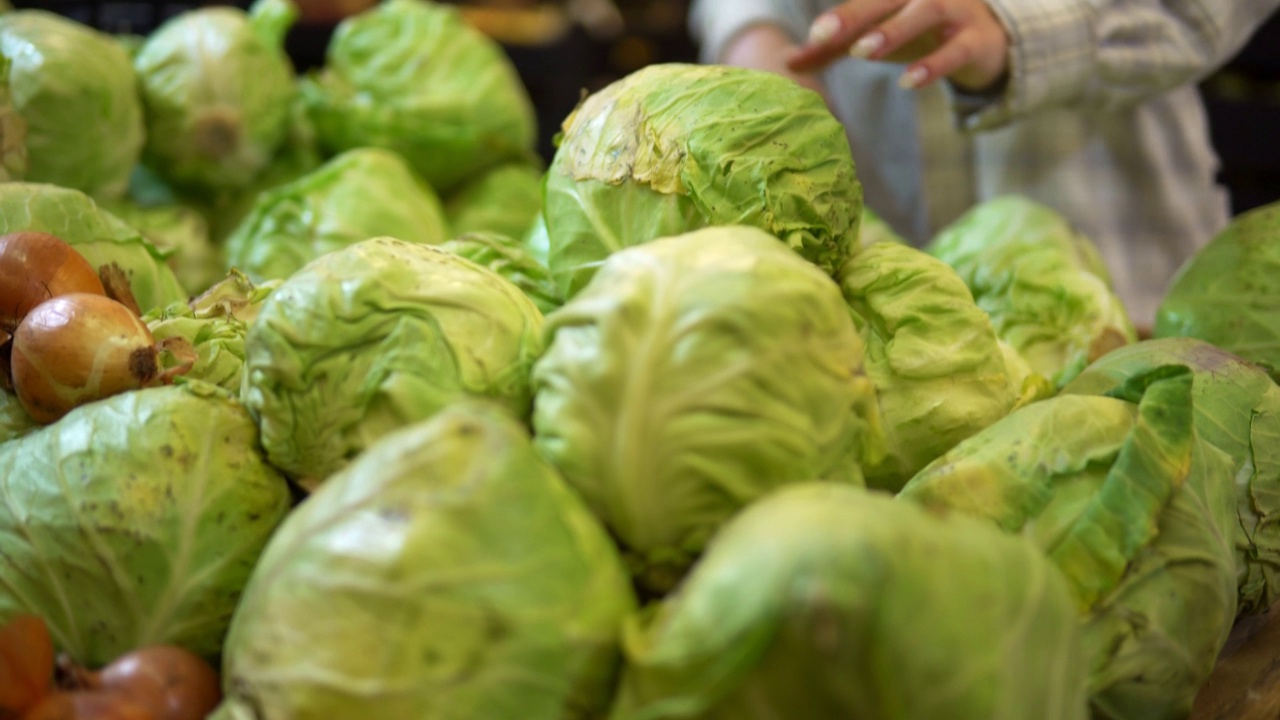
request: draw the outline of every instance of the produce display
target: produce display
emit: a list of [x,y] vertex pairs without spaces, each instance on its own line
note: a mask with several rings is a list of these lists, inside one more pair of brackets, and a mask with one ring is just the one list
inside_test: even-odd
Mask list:
[[1012,194],[975,205],[921,248],[905,241],[864,199],[845,130],[818,95],[771,73],[712,65],[652,64],[586,95],[563,121],[549,165],[535,156],[534,106],[507,54],[455,7],[429,0],[386,0],[341,22],[318,69],[296,74],[282,41],[304,9],[290,0],[258,0],[247,10],[207,5],[170,16],[147,36],[113,36],[39,9],[0,12],[0,720],[436,720],[837,720],[1191,720],[1246,631],[1278,611],[1280,566],[1280,202],[1237,216],[1171,282],[1150,340],[1141,340],[1092,242],[1052,208]]

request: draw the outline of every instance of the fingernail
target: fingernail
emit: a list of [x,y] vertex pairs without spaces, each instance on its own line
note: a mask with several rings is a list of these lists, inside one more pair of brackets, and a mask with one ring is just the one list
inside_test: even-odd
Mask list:
[[875,53],[883,47],[885,43],[885,36],[880,32],[874,32],[865,36],[859,40],[850,48],[849,53],[851,56],[862,59],[868,59]]
[[927,68],[921,66],[917,66],[904,73],[900,78],[898,83],[901,88],[908,89],[913,89],[919,87],[928,77],[928,72]]
[[808,40],[810,44],[824,44],[839,32],[841,25],[839,18],[831,14],[822,14],[812,24],[809,31]]

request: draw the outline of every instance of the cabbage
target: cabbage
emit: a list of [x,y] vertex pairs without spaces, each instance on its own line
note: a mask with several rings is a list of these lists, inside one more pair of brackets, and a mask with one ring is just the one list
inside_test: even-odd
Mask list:
[[531,156],[536,133],[534,110],[518,74],[500,46],[466,22],[456,8],[423,0],[387,0],[376,7],[342,21],[328,46],[325,68],[306,79],[300,88],[322,145],[334,153],[364,146],[382,147],[398,152],[437,192],[448,193],[467,180],[504,161]]
[[0,54],[9,60],[8,83],[13,106],[26,122],[27,180],[80,190],[96,197],[119,197],[125,192],[131,171],[139,159],[144,140],[143,112],[136,89],[137,79],[126,51],[110,36],[56,14],[40,10],[21,10],[0,15]]
[[41,427],[25,410],[14,393],[0,388],[0,445],[23,436]]
[[550,240],[549,266],[566,298],[580,290],[610,253],[658,238],[716,225],[750,225],[769,232],[829,273],[835,273],[857,243],[863,199],[844,128],[816,94],[779,75],[739,68],[664,64],[644,68],[588,97],[564,122],[562,140],[546,178],[544,216]]
[[991,316],[997,335],[1025,358],[1032,369],[1060,388],[1088,364],[1112,349],[1137,340],[1136,333],[1123,305],[1110,286],[1110,277],[1091,241],[1075,232],[1063,217],[1047,207],[1020,196],[1009,195],[983,202],[937,234],[928,250],[954,268],[969,287],[979,307]]
[[370,720],[557,720],[601,717],[612,692],[617,660],[617,628],[636,603],[615,547],[585,507],[531,448],[527,434],[499,408],[466,403],[388,436],[318,490],[281,527],[251,579],[228,636],[224,667],[225,703],[213,717],[219,720],[269,720],[273,718],[366,718]]
[[9,86],[9,77],[11,64],[7,57],[0,55],[0,182],[10,182],[23,180],[27,171],[28,161],[26,144],[27,124],[15,108]]
[[377,237],[318,258],[283,282],[266,300],[247,335],[244,397],[260,423],[263,445],[273,463],[309,486],[319,483],[388,432],[433,415],[453,401],[469,396],[485,396],[503,404],[517,417],[527,417],[530,407],[529,369],[541,350],[542,315],[515,285],[491,271],[439,248]]
[[1235,528],[1236,572],[1240,612],[1265,613],[1280,597],[1280,388],[1270,379],[1265,370],[1216,347],[1189,337],[1146,341],[1115,350],[1090,366],[1061,391],[1065,394],[1103,395],[1136,376],[1163,365],[1184,364],[1193,371],[1194,424],[1199,437],[1229,456],[1233,470],[1238,521]]
[[861,219],[859,237],[859,245],[864,248],[880,243],[886,243],[907,244],[905,240],[893,230],[891,226],[869,208],[864,206]]
[[949,266],[921,251],[893,242],[878,242],[867,247],[845,263],[839,278],[845,298],[853,311],[866,348],[866,373],[875,387],[882,428],[886,439],[883,455],[864,462],[863,471],[869,485],[895,492],[920,469],[959,442],[1003,417],[1014,407],[1022,392],[1023,377],[1011,374],[988,316],[975,303],[967,287]]
[[54,234],[69,243],[95,268],[115,263],[126,273],[138,304],[144,312],[186,298],[186,294],[165,262],[163,253],[132,228],[110,213],[102,209],[88,196],[75,190],[34,183],[0,183],[0,234],[23,230],[36,230]]
[[135,648],[155,644],[177,644],[212,660],[218,655],[240,593],[271,533],[290,507],[288,484],[261,457],[253,420],[241,405],[211,386],[191,383],[124,393],[77,408],[53,424],[0,447],[0,624],[22,612],[44,616],[57,647],[82,664],[98,667]]
[[173,185],[204,191],[234,189],[246,186],[265,168],[285,137],[295,88],[293,67],[283,48],[284,35],[298,14],[290,0],[257,0],[248,14],[236,7],[203,7],[174,16],[151,34],[135,59],[148,130],[145,157],[147,164]]
[[1089,689],[1092,716],[1100,720],[1186,719],[1198,689],[1206,681],[1228,636],[1237,608],[1236,565],[1232,554],[1237,524],[1231,458],[1195,434],[1193,376],[1186,366],[1164,365],[1134,376],[1111,392],[1112,397],[1065,395],[1027,405],[966,440],[920,472],[900,493],[899,498],[981,517],[1008,531],[1030,537],[1065,575],[1081,617],[1090,667]]
[[745,718],[893,718],[897,720],[1085,720],[1085,665],[1069,593],[1061,577],[1031,544],[959,515],[939,517],[875,493],[818,483],[803,483],[780,490],[749,507],[724,527],[680,589],[656,608],[629,618],[623,635],[627,669],[611,720],[741,720]]
[[1175,276],[1158,310],[1154,332],[1156,337],[1184,336],[1198,338],[1268,368],[1274,378],[1280,380],[1280,205],[1279,201],[1239,215],[1217,236],[1186,263]]
[[195,208],[177,203],[147,207],[127,199],[101,203],[103,207],[137,230],[166,257],[165,263],[173,270],[176,279],[188,295],[200,294],[224,276],[221,249],[212,243],[206,220]]
[[744,506],[787,482],[820,478],[861,484],[859,466],[873,392],[861,370],[863,348],[836,283],[775,238],[753,227],[710,228],[633,247],[610,257],[586,289],[547,319],[548,350],[534,368],[536,444],[610,528],[626,549],[640,583],[660,591],[671,587],[719,525]]
[[396,154],[383,150],[367,148],[345,152],[309,174],[260,194],[252,210],[227,241],[228,262],[255,280],[284,279],[320,255],[375,237],[388,236],[408,242],[437,244],[449,238],[438,198]]
[[446,199],[444,208],[449,226],[456,235],[477,232],[493,233],[516,238],[523,237],[539,214],[542,200],[542,172],[528,163],[510,163],[493,169],[466,183]]
[[557,309],[562,303],[555,285],[546,269],[533,258],[521,243],[506,236],[490,233],[468,233],[443,243],[440,247],[492,270],[515,284],[545,314]]

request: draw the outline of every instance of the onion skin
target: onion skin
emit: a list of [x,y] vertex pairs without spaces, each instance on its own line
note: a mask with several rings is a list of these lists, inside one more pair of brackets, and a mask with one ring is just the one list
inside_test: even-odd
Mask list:
[[148,386],[160,378],[159,351],[147,326],[125,306],[104,296],[84,293],[72,293],[47,300],[31,310],[14,333],[10,361],[13,383],[21,404],[32,418],[42,424],[52,423],[77,406],[123,392]]
[[217,672],[200,657],[182,647],[161,645],[142,648],[120,657],[98,672],[77,671],[72,674],[75,686],[121,695],[145,710],[156,720],[204,720],[221,702],[220,682]]
[[126,697],[114,693],[99,691],[74,691],[72,692],[57,692],[46,696],[44,700],[23,716],[21,720],[159,720],[149,712]]
[[74,248],[57,236],[39,231],[20,231],[0,236],[0,330],[12,333],[28,312],[44,301],[60,295],[77,292],[105,295],[105,290],[98,273]]
[[17,615],[0,629],[0,720],[12,720],[21,717],[24,713],[33,708],[52,691],[54,672],[54,650],[51,638],[43,619],[37,615]]

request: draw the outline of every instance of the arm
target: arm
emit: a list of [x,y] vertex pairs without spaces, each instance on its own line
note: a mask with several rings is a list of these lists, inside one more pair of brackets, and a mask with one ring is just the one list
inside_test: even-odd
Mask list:
[[729,65],[772,72],[788,77],[800,84],[825,96],[821,81],[812,74],[788,69],[785,58],[796,48],[798,38],[804,37],[806,29],[816,12],[803,6],[808,4],[791,0],[695,0],[690,11],[690,25],[693,36],[700,41],[702,62]]

